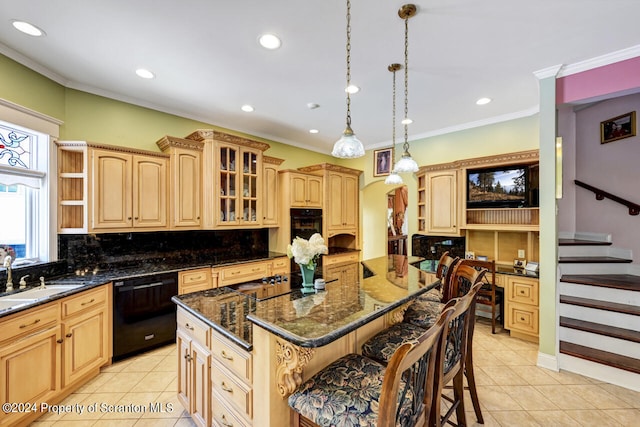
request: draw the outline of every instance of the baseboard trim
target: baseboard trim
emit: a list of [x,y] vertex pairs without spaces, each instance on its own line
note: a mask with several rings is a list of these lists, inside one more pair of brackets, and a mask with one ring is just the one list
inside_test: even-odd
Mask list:
[[558,360],[556,356],[543,353],[539,352],[537,360],[537,366],[546,369],[558,372],[559,370]]

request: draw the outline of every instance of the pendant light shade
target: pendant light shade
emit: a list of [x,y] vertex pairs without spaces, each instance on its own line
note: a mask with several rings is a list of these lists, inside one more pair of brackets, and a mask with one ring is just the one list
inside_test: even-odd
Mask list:
[[[341,137],[334,145],[332,152],[332,156],[345,159],[362,157],[366,154],[362,143],[355,135],[351,127],[350,100],[350,92],[347,90],[347,108],[346,127]],[[350,79],[351,75],[350,70],[350,56],[351,44],[350,40],[351,36],[351,15],[350,11],[351,7],[351,1],[347,0],[347,41],[346,45],[347,79],[347,88],[351,85]]]
[[394,169],[385,179],[385,184],[390,185],[398,185],[403,184],[403,180],[401,176],[396,173]]
[[417,10],[416,6],[412,4],[407,4],[402,6],[398,12],[398,15],[405,21],[405,44],[404,55],[405,59],[404,66],[404,118],[403,122],[404,128],[404,137],[403,152],[402,156],[395,165],[394,170],[397,173],[413,173],[418,172],[419,168],[416,162],[411,156],[409,152],[408,133],[409,116],[408,113],[408,19],[412,17],[416,14]]
[[365,155],[364,147],[360,140],[355,135],[348,124],[347,127],[339,140],[334,145],[332,152],[332,156],[339,158],[357,158]]

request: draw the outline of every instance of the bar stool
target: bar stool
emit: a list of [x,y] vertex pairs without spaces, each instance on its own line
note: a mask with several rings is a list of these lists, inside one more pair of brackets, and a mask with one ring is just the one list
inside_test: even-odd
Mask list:
[[436,380],[440,367],[435,363],[443,363],[444,341],[443,331],[447,328],[454,310],[450,309],[443,312],[432,328],[426,330],[418,337],[399,346],[393,354],[386,366],[362,355],[350,354],[342,357],[321,370],[299,386],[287,400],[292,410],[292,425],[320,425],[324,426],[345,425],[388,427],[425,426],[431,415],[434,394],[440,395],[441,389],[440,382]]
[[[388,356],[403,342],[403,338],[407,339],[418,334],[421,329],[428,328],[433,321],[438,318],[438,310],[451,305],[427,301],[415,301],[405,312],[404,322],[396,324],[376,335],[363,344],[362,351],[363,355],[384,363],[388,360]],[[483,284],[482,282],[487,270],[478,270],[466,264],[464,259],[454,266],[449,286],[453,295],[458,296],[468,295],[471,289],[477,288],[470,310],[470,318],[465,339],[465,362],[463,366],[463,373],[467,378],[468,387],[477,420],[482,424],[483,420],[476,388],[472,355],[472,346],[475,317],[475,302],[477,298],[477,293]],[[445,381],[443,386],[449,383]]]
[[436,270],[436,278],[440,279],[441,284],[440,284],[439,288],[435,288],[420,296],[417,300],[422,301],[446,302],[451,299],[451,295],[447,294],[448,286],[453,268],[453,266],[461,259],[457,257],[451,257],[448,250],[441,255]]

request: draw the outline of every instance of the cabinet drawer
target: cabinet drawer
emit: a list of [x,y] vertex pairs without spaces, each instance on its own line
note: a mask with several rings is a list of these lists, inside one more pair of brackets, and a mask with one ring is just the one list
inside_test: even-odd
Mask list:
[[208,282],[208,277],[209,269],[199,269],[199,270],[180,272],[179,275],[179,283],[182,285],[188,285],[196,283]]
[[539,331],[539,310],[529,305],[523,304],[515,304],[507,304],[506,323],[506,327],[511,330],[537,336]]
[[218,269],[219,275],[219,286],[224,286],[239,283],[245,281],[263,278],[268,276],[268,267],[269,263],[265,262],[253,263],[241,264],[228,267],[223,267]]
[[181,308],[179,306],[177,313],[177,328],[194,340],[206,346],[210,343],[208,337],[210,328],[203,322]]
[[102,308],[105,307],[107,300],[107,286],[101,286],[101,287],[91,290],[83,292],[75,296],[63,300],[62,305],[62,317],[63,319],[83,311],[86,311],[98,307]]
[[359,252],[352,252],[350,253],[337,255],[323,256],[323,265],[326,266],[346,262],[357,262],[359,259]]
[[221,366],[218,362],[214,361],[211,372],[212,388],[236,409],[242,414],[246,415],[250,420],[252,417],[252,389],[234,375]]
[[284,257],[280,258],[277,258],[272,261],[272,267],[275,273],[276,271],[280,272],[284,269],[288,271],[288,269],[290,261],[288,257]]
[[496,274],[495,277],[495,281],[496,281],[495,285],[499,287],[503,288],[506,286],[507,280],[505,276],[500,274]]
[[215,389],[212,393],[212,398],[211,402],[212,406],[211,410],[212,414],[212,425],[218,427],[250,427],[251,423],[243,419],[227,406],[223,397],[219,395]]
[[227,339],[212,331],[211,351],[214,358],[233,373],[239,376],[244,381],[250,384],[252,383],[252,361],[251,354],[228,342]]
[[510,301],[518,303],[533,305],[537,307],[539,299],[538,296],[538,282],[536,281],[521,280],[517,278],[509,278],[507,298]]
[[49,327],[58,321],[59,311],[59,306],[57,302],[39,308],[35,308],[22,313],[19,313],[7,319],[0,322],[0,342],[11,339],[15,339]]

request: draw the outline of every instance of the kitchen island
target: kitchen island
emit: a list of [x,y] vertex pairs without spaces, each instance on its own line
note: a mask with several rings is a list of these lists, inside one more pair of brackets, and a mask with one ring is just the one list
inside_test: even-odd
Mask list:
[[325,290],[304,294],[299,290],[262,300],[225,288],[205,291],[174,297],[174,302],[178,305],[179,397],[197,424],[210,425],[285,426],[289,424],[289,409],[286,398],[301,382],[344,354],[358,352],[363,342],[389,325],[401,320],[404,308],[416,297],[436,285],[422,281],[420,270],[410,265],[420,258],[395,255],[353,263],[345,263],[336,270],[335,265],[321,273],[327,282]]

